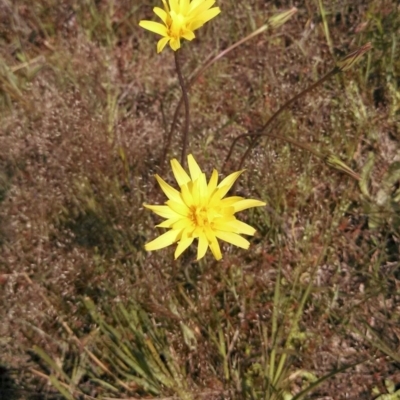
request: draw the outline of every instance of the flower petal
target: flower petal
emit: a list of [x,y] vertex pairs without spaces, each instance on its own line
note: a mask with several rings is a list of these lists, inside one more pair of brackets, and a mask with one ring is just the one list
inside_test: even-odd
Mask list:
[[216,260],[221,260],[222,256],[219,244],[214,233],[210,228],[206,227],[204,230],[204,232],[209,243],[209,246]]
[[184,15],[188,15],[187,14],[189,10],[190,0],[180,0],[180,14]]
[[206,202],[208,195],[207,182],[205,173],[202,173],[197,180],[198,186],[197,191],[198,189],[199,196],[201,203],[205,205],[208,202]]
[[170,38],[169,37],[165,37],[161,39],[160,39],[157,44],[157,53],[160,53],[165,47],[170,40]]
[[256,207],[265,206],[266,204],[267,203],[258,200],[252,199],[244,199],[242,200],[237,202],[232,205],[234,207],[235,213],[249,208]]
[[179,37],[177,38],[171,38],[170,41],[170,45],[171,49],[175,51],[179,49],[181,46]]
[[214,169],[211,177],[208,184],[208,196],[211,196],[214,192],[217,187],[218,181],[218,174],[217,170]]
[[175,178],[177,182],[180,187],[186,184],[190,181],[190,177],[189,176],[178,161],[177,159],[172,159],[170,163],[171,163],[172,170]]
[[189,27],[192,31],[194,31],[198,29],[204,25],[207,22],[216,16],[220,13],[220,9],[218,8],[214,8],[206,11],[199,16],[197,16],[190,22]]
[[189,41],[192,41],[195,37],[195,35],[192,30],[187,30],[180,35],[185,39]]
[[219,244],[217,240],[210,242],[209,246],[216,260],[218,260],[222,259],[222,255]]
[[199,235],[198,241],[197,260],[199,260],[202,258],[203,258],[207,251],[209,245],[208,242],[206,235],[203,233]]
[[167,0],[162,0],[164,7],[165,10],[168,14],[170,11],[170,10],[167,3]]
[[236,203],[244,199],[243,197],[237,196],[231,196],[220,200],[222,206],[227,207],[231,206]]
[[151,205],[143,204],[143,206],[151,210],[156,214],[164,218],[173,218],[178,216],[176,212],[174,211],[169,207],[165,205]]
[[192,221],[188,218],[179,218],[181,219],[177,220],[173,226],[173,229],[181,229],[179,230],[185,229],[187,233],[191,233],[195,230],[195,226]]
[[163,21],[165,25],[167,25],[168,15],[166,11],[158,7],[154,7],[153,10],[156,15]]
[[183,218],[180,216],[178,217],[176,217],[168,219],[157,225],[156,226],[156,227],[165,228],[175,228],[174,225],[175,224]]
[[210,206],[213,206],[219,202],[228,192],[238,178],[244,170],[243,170],[232,173],[221,181],[217,187],[217,189],[213,195],[210,200]]
[[170,10],[177,14],[179,14],[179,0],[169,0],[170,8]]
[[218,184],[218,188],[224,188],[226,191],[224,195],[222,197],[226,196],[225,195],[230,189],[238,178],[244,171],[245,170],[241,170],[233,173],[229,175],[221,181],[219,185]]
[[168,30],[166,26],[160,23],[152,21],[143,20],[139,22],[139,26],[143,28],[151,31],[162,36],[168,36]]
[[195,0],[191,2],[190,7],[189,15],[192,16],[200,14],[206,10],[210,8],[215,4],[215,0]]
[[174,258],[177,259],[192,243],[194,239],[193,237],[188,237],[184,239],[182,239],[180,240],[174,254]]
[[167,183],[157,174],[155,176],[161,188],[168,198],[176,202],[182,202],[181,197],[179,192]]
[[214,229],[222,231],[231,232],[238,234],[244,234],[252,236],[256,233],[256,229],[249,225],[243,222],[238,220],[235,218],[229,220],[222,218],[221,219],[214,222],[213,227]]
[[166,247],[174,243],[180,239],[181,234],[182,230],[170,230],[150,242],[145,244],[145,249],[148,251],[158,250]]
[[168,207],[170,207],[175,213],[180,215],[184,217],[188,217],[190,215],[190,211],[188,207],[182,201],[178,201],[178,202],[172,200],[168,200],[166,203]]
[[238,247],[240,247],[244,249],[248,249],[250,244],[250,242],[239,235],[235,233],[231,232],[219,231],[215,231],[215,236],[220,239],[232,244]]
[[192,154],[189,154],[187,160],[188,158],[188,163],[190,174],[192,181],[194,181],[198,179],[198,178],[202,173],[202,172],[199,166],[195,160]]

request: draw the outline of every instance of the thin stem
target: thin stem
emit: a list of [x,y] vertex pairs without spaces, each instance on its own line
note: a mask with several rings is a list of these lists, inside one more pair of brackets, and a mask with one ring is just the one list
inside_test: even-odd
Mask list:
[[185,167],[185,163],[186,155],[188,144],[189,129],[190,119],[189,100],[188,95],[188,91],[185,84],[180,65],[178,51],[174,51],[175,64],[177,73],[182,92],[182,95],[185,106],[185,122],[183,132],[182,148],[181,159],[181,163],[182,167]]
[[[189,81],[187,84],[186,88],[187,92],[191,87],[208,68],[228,53],[237,47],[242,44],[265,31],[269,27],[266,24],[261,27],[244,38],[240,40],[218,54],[214,57],[208,60]],[[180,110],[185,100],[184,92],[178,103],[174,113],[173,119],[165,144],[163,154],[160,165],[161,165],[161,170],[163,169],[167,154],[171,144],[173,133],[176,127]],[[175,61],[177,65],[177,55],[175,51]],[[176,66],[178,72],[179,65]],[[182,88],[181,81],[180,83]]]
[[168,151],[170,147],[173,134],[174,131],[177,124],[179,112],[181,107],[183,103],[183,96],[181,96],[178,104],[175,110],[175,111],[172,124],[167,137],[164,147],[164,149],[160,165],[161,169],[161,173],[163,170]]
[[264,125],[255,132],[248,132],[237,137],[233,141],[223,166],[222,171],[224,171],[227,164],[233,152],[234,148],[236,144],[241,138],[246,137],[252,137],[252,140],[248,148],[242,158],[238,169],[240,170],[245,160],[251,151],[257,144],[259,138],[263,136],[267,136],[264,132],[277,118],[284,110],[290,106],[299,99],[320,85],[332,76],[340,72],[340,68],[336,67],[329,72],[319,80],[293,97],[280,107]]
[[[269,24],[265,24],[244,38],[235,43],[208,60],[205,63],[195,74],[189,81],[186,86],[186,89],[189,90],[209,67],[210,67],[216,62],[237,47],[243,44],[254,37],[264,32],[269,28]],[[163,170],[168,151],[170,147],[172,139],[173,133],[175,131],[177,123],[180,110],[184,102],[184,98],[185,97],[181,96],[175,110],[172,123],[166,140],[162,157],[160,165],[162,170]]]

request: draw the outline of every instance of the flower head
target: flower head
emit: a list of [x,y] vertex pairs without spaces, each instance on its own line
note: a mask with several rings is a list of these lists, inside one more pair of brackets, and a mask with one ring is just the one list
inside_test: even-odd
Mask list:
[[181,47],[180,40],[182,38],[190,41],[195,38],[194,31],[200,27],[220,13],[219,7],[212,7],[216,0],[168,0],[169,7],[166,0],[162,0],[165,9],[154,7],[153,12],[162,20],[163,24],[156,22],[144,20],[140,21],[139,25],[144,28],[162,36],[157,45],[157,52],[160,53],[169,41],[171,48],[175,51]]
[[176,242],[178,243],[175,253],[175,259],[179,257],[192,243],[194,239],[198,239],[197,261],[203,257],[209,246],[216,260],[222,259],[220,247],[217,238],[247,250],[250,244],[241,234],[254,235],[255,229],[247,224],[236,219],[235,213],[252,207],[263,206],[267,203],[257,200],[247,199],[237,196],[223,198],[243,171],[232,173],[218,184],[218,172],[214,169],[211,178],[207,184],[205,173],[203,173],[192,155],[188,155],[189,176],[176,159],[171,160],[172,171],[179,186],[180,192],[168,184],[159,176],[155,175],[157,180],[168,199],[164,205],[145,205],[145,207],[167,220],[156,226],[170,229],[167,232],[145,245],[145,249],[149,251],[156,250],[169,246]]

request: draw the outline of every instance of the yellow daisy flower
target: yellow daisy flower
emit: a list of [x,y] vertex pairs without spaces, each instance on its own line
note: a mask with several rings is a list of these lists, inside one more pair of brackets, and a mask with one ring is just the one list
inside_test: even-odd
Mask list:
[[169,42],[171,48],[175,51],[181,47],[180,41],[181,37],[190,41],[195,38],[194,31],[200,27],[220,13],[220,7],[212,7],[216,0],[169,0],[169,7],[166,0],[162,0],[165,9],[154,7],[153,12],[160,18],[164,24],[156,22],[144,20],[140,21],[139,25],[144,28],[164,37],[158,41],[157,48],[159,54]]
[[211,178],[207,184],[206,177],[192,155],[188,155],[188,162],[190,177],[176,159],[171,160],[172,171],[181,191],[176,190],[156,174],[155,176],[161,188],[168,198],[164,205],[143,205],[167,220],[156,226],[170,229],[167,232],[145,245],[145,249],[149,251],[161,249],[174,243],[178,243],[175,253],[175,259],[179,257],[191,244],[196,237],[198,241],[197,260],[203,258],[209,246],[216,260],[223,258],[217,238],[247,250],[250,244],[241,234],[254,235],[256,230],[247,224],[236,219],[235,213],[252,207],[265,206],[265,202],[235,196],[224,198],[237,179],[243,171],[234,172],[224,179],[218,185],[218,172],[214,169]]

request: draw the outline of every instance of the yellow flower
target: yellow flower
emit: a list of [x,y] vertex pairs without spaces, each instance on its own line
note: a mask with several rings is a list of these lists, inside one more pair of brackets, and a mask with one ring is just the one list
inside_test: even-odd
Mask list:
[[157,48],[159,54],[169,42],[171,48],[175,51],[181,47],[180,41],[181,37],[190,41],[195,38],[194,31],[200,27],[220,13],[219,7],[212,7],[216,0],[169,0],[169,7],[166,0],[162,0],[164,6],[164,10],[158,7],[153,8],[154,13],[161,19],[164,24],[156,22],[144,20],[140,21],[139,25],[144,28],[164,37],[158,41]]
[[254,235],[255,229],[247,224],[236,219],[234,213],[253,207],[263,206],[267,204],[259,200],[247,199],[237,196],[223,198],[243,171],[232,173],[218,184],[218,172],[214,169],[211,177],[207,185],[205,173],[203,173],[192,155],[188,155],[188,162],[190,177],[176,159],[171,160],[172,171],[179,186],[180,192],[168,184],[159,176],[155,175],[156,179],[169,200],[163,205],[143,205],[167,220],[156,226],[170,229],[167,232],[145,245],[145,249],[149,251],[157,250],[171,245],[176,242],[178,243],[175,253],[175,259],[179,257],[191,244],[196,237],[198,241],[197,260],[203,258],[209,246],[216,260],[222,259],[220,247],[217,238],[247,250],[251,244],[239,234]]

